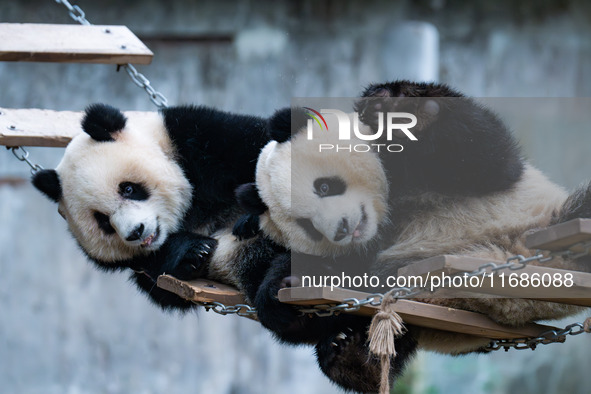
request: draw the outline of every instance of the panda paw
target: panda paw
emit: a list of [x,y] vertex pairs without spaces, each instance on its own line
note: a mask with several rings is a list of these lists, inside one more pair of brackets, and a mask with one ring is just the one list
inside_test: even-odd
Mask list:
[[[381,371],[381,366],[379,358],[371,354],[367,345],[367,321],[364,325],[354,324],[333,335],[326,337],[316,345],[317,362],[325,375],[344,389],[362,392],[377,392],[379,388]],[[401,374],[407,362],[415,353],[417,345],[411,335],[404,335],[396,340],[397,354],[391,363],[390,377],[391,381]]]
[[[441,107],[441,103],[435,97],[421,97],[422,92],[415,90],[412,85],[403,85],[398,87],[396,92],[389,85],[385,84],[383,85],[373,85],[368,88],[364,94],[364,98],[360,100],[356,103],[355,109],[359,114],[360,120],[367,125],[373,130],[377,130],[379,126],[379,119],[382,117],[383,130],[385,130],[387,119],[385,114],[389,112],[404,112],[413,114],[417,119],[417,124],[412,128],[412,132],[420,132],[425,129],[437,120]],[[406,138],[404,132],[398,129],[394,129],[393,132],[394,137],[401,138]],[[409,123],[405,118],[404,123]]]
[[233,227],[232,234],[240,240],[249,239],[254,237],[260,232],[260,228],[259,223],[260,223],[260,219],[258,215],[246,214],[239,218]]
[[217,240],[210,238],[190,233],[186,233],[180,236],[173,237],[169,240],[167,257],[165,257],[166,261],[162,267],[162,273],[166,273],[182,280],[188,280],[206,276],[208,269],[208,263],[217,246]]

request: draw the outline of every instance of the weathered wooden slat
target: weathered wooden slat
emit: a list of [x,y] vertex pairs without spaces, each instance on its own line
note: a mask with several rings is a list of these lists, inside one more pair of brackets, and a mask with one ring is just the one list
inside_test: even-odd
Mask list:
[[[453,296],[455,291],[461,291],[462,295],[457,294],[454,296],[465,296],[466,292],[470,292],[476,295],[481,294],[492,295],[501,297],[534,299],[583,306],[591,306],[591,274],[582,272],[564,270],[542,266],[533,266],[529,265],[517,271],[506,270],[498,272],[491,278],[489,273],[475,277],[471,282],[459,287],[454,285],[444,296],[448,297]],[[442,279],[442,274],[448,277],[460,273],[473,271],[491,260],[461,256],[442,255],[423,260],[398,269],[398,275],[408,277],[430,277],[430,281]],[[562,284],[565,280],[572,276],[572,285],[556,287],[553,282],[554,278],[559,278]],[[529,286],[521,286],[522,281],[510,281],[508,276],[512,274],[526,278]],[[498,275],[504,274],[504,280]],[[517,286],[512,286],[513,282],[517,282]]]
[[565,250],[580,242],[584,242],[591,241],[591,219],[576,219],[556,225],[547,228],[528,235],[526,239],[526,246],[531,249],[539,249],[553,251]]
[[[83,112],[57,111],[37,109],[14,109],[0,108],[0,145],[9,146],[31,146],[54,147],[65,147],[73,137],[82,131],[80,125]],[[136,111],[126,111],[124,113],[130,120],[135,117],[145,116],[146,112]]]
[[[495,339],[503,339],[533,337],[554,327],[535,324],[529,324],[522,327],[508,327],[497,324],[489,318],[482,314],[406,300],[399,300],[396,304],[395,309],[401,316],[406,323],[415,325],[468,334]],[[207,280],[182,281],[168,275],[163,275],[158,278],[157,285],[186,299],[199,302],[219,302],[229,305],[244,303],[244,298],[235,288]],[[332,290],[328,287],[322,288],[306,288],[300,287],[280,290],[278,295],[279,301],[297,305],[314,305],[339,303],[348,298],[356,298],[361,299],[367,297],[367,293],[351,290],[337,288]],[[378,308],[370,306],[363,306],[357,313],[372,316]]]
[[220,302],[229,305],[241,304],[245,302],[243,295],[234,288],[230,286],[203,279],[199,279],[190,281],[182,281],[169,275],[162,275],[158,277],[157,286],[161,288],[176,294],[185,299],[198,302]]
[[0,23],[0,61],[58,62],[63,63],[95,63],[118,64],[132,63],[139,64],[150,64],[154,55],[126,26],[73,25]]
[[[463,333],[493,339],[504,339],[534,337],[554,327],[532,323],[521,327],[510,327],[497,324],[486,316],[481,314],[457,309],[439,306],[408,300],[398,300],[394,308],[406,323],[426,327],[455,332]],[[295,288],[281,289],[278,295],[280,301],[297,305],[314,305],[339,303],[348,298],[362,299],[368,296],[367,293],[351,290],[336,288],[332,290],[328,287],[318,288],[309,288],[299,287]],[[366,315],[373,315],[378,308],[368,305],[362,307],[358,313]]]

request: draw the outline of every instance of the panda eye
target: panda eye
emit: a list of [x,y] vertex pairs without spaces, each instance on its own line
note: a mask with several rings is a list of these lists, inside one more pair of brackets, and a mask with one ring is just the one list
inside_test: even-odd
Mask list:
[[112,227],[110,223],[109,216],[103,213],[96,211],[93,214],[98,226],[105,234],[110,235],[115,233],[116,232],[114,228]]
[[314,181],[315,194],[321,197],[326,197],[340,195],[344,194],[346,190],[346,184],[344,180],[339,177],[333,177],[319,178]]
[[119,185],[119,193],[123,198],[128,199],[140,201],[148,199],[150,195],[146,188],[142,185],[137,183],[129,182],[124,182]]

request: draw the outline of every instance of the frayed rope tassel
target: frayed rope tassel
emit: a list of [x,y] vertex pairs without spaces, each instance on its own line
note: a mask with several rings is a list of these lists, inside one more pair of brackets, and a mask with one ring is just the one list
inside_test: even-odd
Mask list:
[[369,348],[371,353],[379,357],[381,365],[380,394],[388,394],[390,390],[390,381],[389,377],[391,358],[396,356],[395,343],[395,338],[403,334],[405,330],[402,319],[394,310],[394,306],[397,300],[393,298],[390,292],[384,296],[378,313],[373,318],[369,330]]

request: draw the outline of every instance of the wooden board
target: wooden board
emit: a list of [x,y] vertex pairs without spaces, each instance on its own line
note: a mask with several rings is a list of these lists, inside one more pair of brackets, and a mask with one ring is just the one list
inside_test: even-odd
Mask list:
[[[82,112],[58,111],[35,109],[14,109],[0,108],[0,145],[9,146],[31,146],[54,147],[65,147],[75,135],[82,132],[80,124],[83,114]],[[136,111],[128,111],[123,113],[130,119],[143,116],[146,112]]]
[[565,250],[568,249],[577,243],[591,241],[591,219],[576,219],[556,225],[547,228],[528,235],[526,239],[526,246],[531,249],[537,249],[553,251]]
[[[493,339],[510,339],[534,337],[547,330],[554,329],[554,327],[532,323],[521,327],[509,327],[497,324],[486,316],[481,314],[457,309],[439,306],[408,300],[398,300],[394,308],[406,323],[426,327],[455,332],[463,333]],[[332,290],[328,287],[318,288],[309,288],[299,287],[295,288],[280,289],[278,296],[280,301],[297,305],[315,305],[340,303],[347,298],[364,299],[368,294],[357,291],[337,288]],[[368,305],[360,309],[359,314],[373,315],[378,308]]]
[[189,281],[182,281],[169,275],[162,275],[158,277],[157,286],[161,288],[176,294],[185,299],[198,302],[220,302],[227,305],[241,304],[245,302],[243,295],[234,288],[230,286],[204,279],[200,279]]
[[[449,289],[445,297],[464,296],[467,291],[477,295],[481,294],[492,295],[502,297],[511,297],[533,299],[585,306],[591,306],[591,274],[577,271],[569,271],[543,266],[533,266],[529,265],[517,271],[507,270],[498,271],[491,279],[488,273],[478,276],[468,286],[456,287],[452,289],[462,291],[461,295],[455,294]],[[461,256],[442,255],[420,261],[401,268],[397,271],[399,276],[419,276],[425,278],[429,276],[431,281],[435,277],[441,278],[442,274],[450,276],[460,273],[473,271],[491,260]],[[556,274],[563,280],[566,274],[572,275],[573,286],[554,287],[553,285],[546,287],[533,281],[534,286],[518,286],[514,287],[510,284],[509,277],[513,273],[520,278],[523,273],[528,281],[534,278],[543,279],[554,278]],[[504,273],[504,280],[498,275]],[[496,262],[499,266],[503,262]]]
[[154,55],[126,26],[74,25],[0,23],[0,61],[58,62],[63,63],[93,63],[124,64],[128,63],[141,64],[150,64]]

